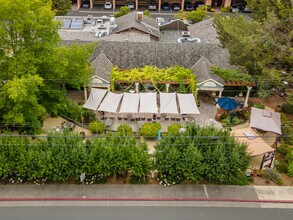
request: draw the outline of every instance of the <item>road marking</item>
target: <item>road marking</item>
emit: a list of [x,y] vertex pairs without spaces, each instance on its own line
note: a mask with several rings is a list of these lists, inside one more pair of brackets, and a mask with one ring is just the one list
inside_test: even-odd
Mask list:
[[206,187],[206,185],[203,185],[205,194],[207,199],[208,197],[209,199],[208,193]]

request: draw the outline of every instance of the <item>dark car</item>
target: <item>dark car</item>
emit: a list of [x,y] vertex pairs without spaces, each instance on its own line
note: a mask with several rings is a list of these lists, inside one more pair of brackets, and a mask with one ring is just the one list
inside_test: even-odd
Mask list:
[[192,4],[190,3],[192,2],[186,2],[185,5],[185,10],[188,11],[192,11],[194,9]]
[[88,0],[84,0],[82,3],[82,8],[89,8],[90,6],[90,2]]
[[172,4],[172,10],[175,11],[179,11],[181,9],[181,5],[179,3],[176,3]]
[[205,3],[202,1],[198,1],[200,2],[196,2],[194,6],[195,9],[202,6],[205,6]]
[[168,2],[164,2],[163,4],[162,2],[161,9],[165,11],[170,11],[170,6]]
[[151,1],[148,8],[150,9],[148,10],[157,10],[157,3],[155,1]]

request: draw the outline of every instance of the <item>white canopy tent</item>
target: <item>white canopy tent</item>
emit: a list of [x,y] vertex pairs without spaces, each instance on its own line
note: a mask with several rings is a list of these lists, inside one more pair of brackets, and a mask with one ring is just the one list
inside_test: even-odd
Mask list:
[[94,88],[92,88],[89,96],[86,102],[83,106],[83,107],[88,109],[95,110],[99,107],[100,104],[107,92],[107,90],[98,89]]
[[124,93],[123,97],[122,102],[119,113],[136,113],[138,112],[139,102],[139,94],[137,93]]
[[157,102],[157,93],[141,93],[139,94],[140,100],[139,113],[158,113]]
[[200,113],[197,107],[193,94],[178,94],[177,92],[177,95],[179,103],[180,110],[180,114],[200,114]]
[[275,132],[273,133],[281,134],[281,114],[279,113],[261,109],[256,108],[252,107],[251,110],[250,123],[250,127],[263,130],[266,131]]
[[163,113],[178,114],[178,111],[176,99],[176,93],[160,93],[160,113]]
[[243,129],[239,129],[231,131],[231,136],[235,137],[239,142],[247,144],[248,146],[247,150],[250,155],[253,156],[257,156],[269,152],[276,150],[274,149],[265,142],[253,129],[249,128],[245,128]]
[[109,92],[103,101],[98,109],[100,111],[115,113],[117,112],[117,108],[118,108],[120,102],[123,95],[124,94],[118,94],[110,92]]

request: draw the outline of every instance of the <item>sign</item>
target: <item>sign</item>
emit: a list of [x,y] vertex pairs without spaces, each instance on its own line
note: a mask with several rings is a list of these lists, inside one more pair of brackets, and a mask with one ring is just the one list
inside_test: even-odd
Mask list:
[[85,173],[82,173],[80,176],[80,180],[82,183],[85,179]]
[[264,154],[261,166],[261,167],[260,171],[261,170],[265,167],[267,167],[271,168],[271,166],[272,166],[275,155],[275,151],[270,151],[272,152],[268,152]]

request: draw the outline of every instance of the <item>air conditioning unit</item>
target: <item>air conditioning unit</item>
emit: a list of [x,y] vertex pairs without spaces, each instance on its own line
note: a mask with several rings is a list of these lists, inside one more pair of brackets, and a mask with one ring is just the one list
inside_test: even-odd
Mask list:
[[185,37],[190,37],[190,32],[188,31],[182,31],[182,36]]

